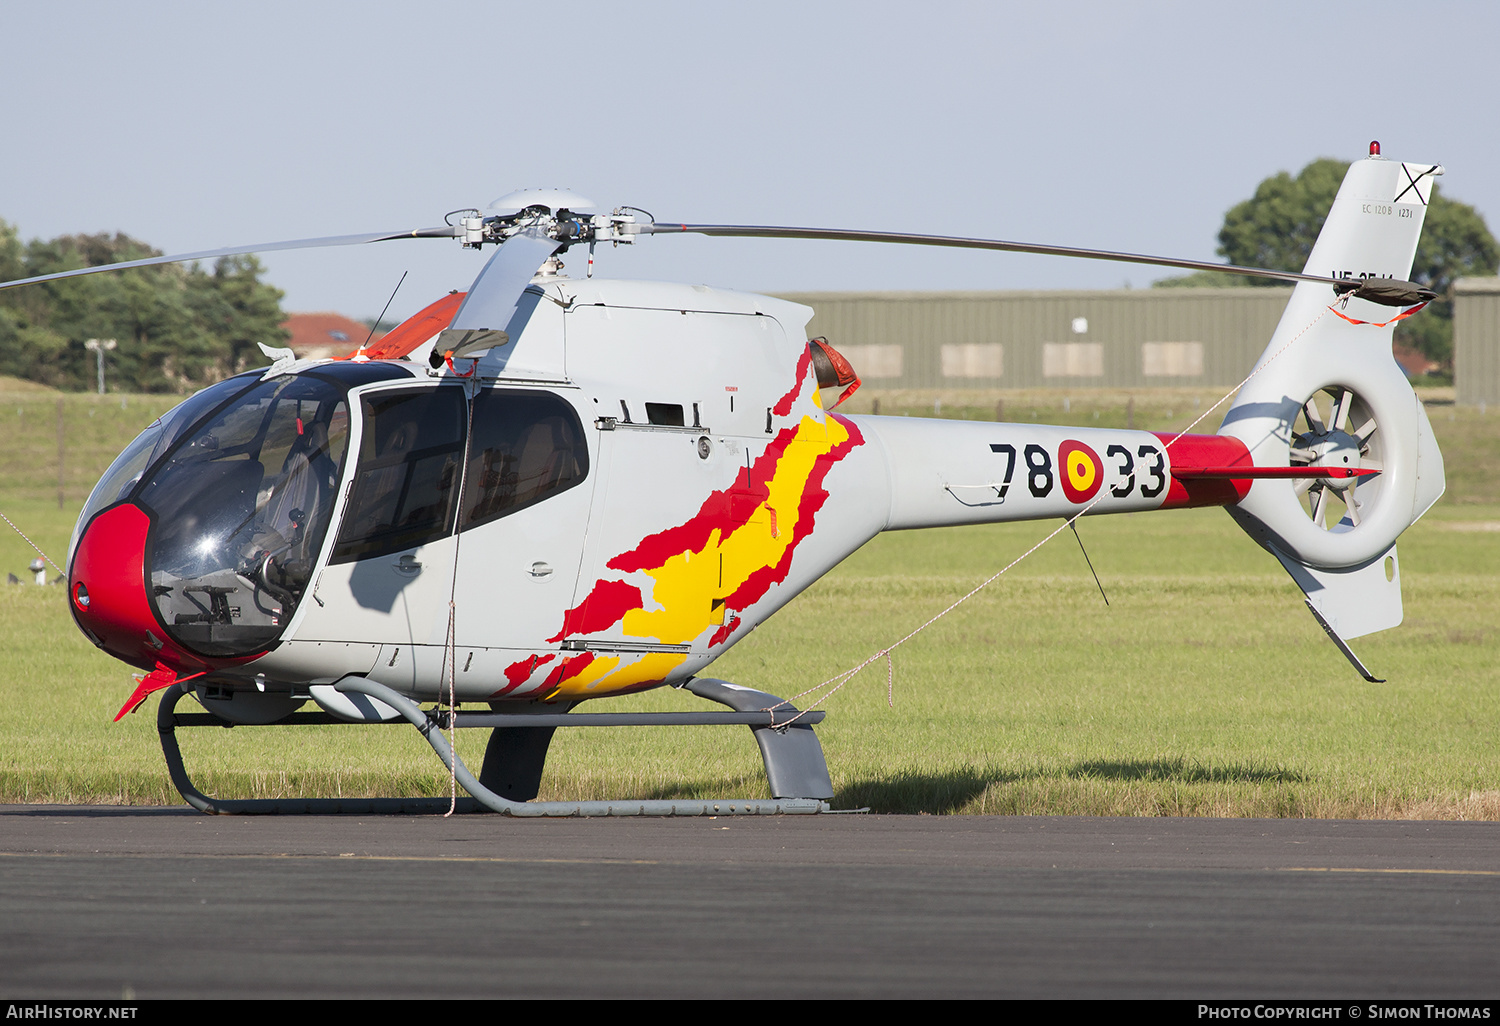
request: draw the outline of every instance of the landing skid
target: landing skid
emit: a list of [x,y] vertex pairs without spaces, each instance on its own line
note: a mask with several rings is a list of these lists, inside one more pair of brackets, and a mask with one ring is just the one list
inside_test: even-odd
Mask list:
[[[732,712],[640,713],[458,713],[452,716],[454,728],[492,728],[491,740],[478,779],[454,754],[443,734],[450,724],[447,711],[424,712],[416,703],[385,686],[362,678],[347,678],[336,685],[338,692],[365,694],[392,707],[421,734],[471,797],[458,799],[455,812],[491,812],[520,817],[701,816],[814,814],[831,812],[832,786],[821,747],[811,727],[825,716],[820,710],[802,713],[776,696],[713,679],[691,679],[684,687],[699,696],[732,708]],[[534,802],[551,735],[560,726],[703,725],[749,725],[761,749],[773,800],[686,800]],[[189,683],[166,688],[158,708],[158,730],[172,782],[189,805],[207,814],[446,814],[451,800],[442,798],[339,799],[212,799],[194,787],[187,773],[175,735],[176,727],[235,726],[210,713],[175,713],[176,704],[193,689]],[[295,713],[275,725],[346,723],[325,713]]]

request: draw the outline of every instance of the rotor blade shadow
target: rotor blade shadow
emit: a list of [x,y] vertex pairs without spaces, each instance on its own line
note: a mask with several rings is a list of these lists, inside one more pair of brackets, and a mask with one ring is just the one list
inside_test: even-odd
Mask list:
[[364,559],[356,563],[349,577],[350,595],[360,607],[389,614],[395,606],[398,597],[412,582],[413,578],[402,577],[392,567],[394,557]]
[[1281,422],[1288,431],[1295,420],[1297,413],[1301,408],[1300,404],[1289,396],[1283,396],[1282,400],[1276,403],[1262,402],[1254,402],[1231,408],[1224,417],[1223,425],[1261,418],[1273,418]]

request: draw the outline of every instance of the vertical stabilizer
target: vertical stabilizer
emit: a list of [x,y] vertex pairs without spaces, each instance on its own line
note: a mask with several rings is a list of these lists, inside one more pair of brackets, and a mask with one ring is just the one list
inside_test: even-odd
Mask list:
[[[1323,466],[1363,470],[1358,479],[1258,479],[1230,514],[1256,541],[1275,554],[1305,593],[1314,616],[1366,677],[1344,640],[1397,625],[1401,619],[1400,585],[1394,546],[1399,535],[1437,500],[1444,488],[1443,462],[1421,403],[1391,353],[1395,323],[1418,312],[1339,295],[1328,284],[1298,283],[1276,331],[1219,430],[1244,442],[1257,466]],[[1349,279],[1409,277],[1438,165],[1401,163],[1372,156],[1351,165],[1304,269],[1306,273]]]

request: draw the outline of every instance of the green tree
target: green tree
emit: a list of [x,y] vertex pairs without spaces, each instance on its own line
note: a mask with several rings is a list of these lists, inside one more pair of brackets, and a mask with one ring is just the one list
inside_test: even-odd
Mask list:
[[[196,318],[188,296],[190,273],[177,265],[163,265],[32,285],[30,323],[65,337],[69,344],[59,370],[85,388],[91,376],[93,358],[83,347],[88,338],[116,338],[121,345],[111,355],[112,380],[130,391],[190,391],[215,378],[218,344]],[[28,249],[28,273],[38,275],[159,255],[157,251],[123,234],[62,236],[49,242],[33,242]]]
[[[1252,197],[1227,211],[1219,236],[1218,253],[1234,264],[1292,271],[1302,270],[1348,167],[1348,163],[1326,158],[1314,161],[1294,177],[1283,171],[1262,181]],[[1397,341],[1419,351],[1451,372],[1452,348],[1452,303],[1447,292],[1455,278],[1470,275],[1494,275],[1500,267],[1500,247],[1479,213],[1471,206],[1447,198],[1436,185],[1432,192],[1410,279],[1436,290],[1441,297],[1419,316],[1401,322],[1397,329]],[[1156,282],[1164,287],[1218,285],[1268,286],[1281,283],[1211,271]]]
[[13,279],[24,275],[25,250],[15,227],[0,218],[0,281]]
[[[255,343],[284,344],[280,291],[260,281],[261,267],[253,256],[221,259],[210,273],[195,266],[163,265],[51,282],[0,292],[0,372],[74,390],[93,386],[95,363],[83,344],[90,338],[114,338],[121,344],[109,356],[108,380],[126,391],[189,392],[263,360]],[[123,234],[75,235],[21,245],[13,227],[0,221],[0,281],[160,255],[158,251]]]
[[281,309],[282,291],[259,280],[263,269],[255,255],[220,258],[210,276],[193,267],[197,315],[227,348],[226,361],[223,371],[225,375],[236,373],[265,361],[258,344],[276,347],[284,346],[291,334],[280,326],[285,317]]
[[[1302,271],[1348,168],[1348,163],[1325,158],[1312,162],[1294,178],[1284,171],[1262,181],[1251,198],[1229,209],[1219,235],[1218,253],[1234,264],[1280,270]],[[1267,279],[1245,279],[1250,285],[1278,285],[1282,283]]]

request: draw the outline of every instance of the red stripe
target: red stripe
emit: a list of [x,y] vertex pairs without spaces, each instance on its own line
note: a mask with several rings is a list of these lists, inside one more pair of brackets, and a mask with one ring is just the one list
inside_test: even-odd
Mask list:
[[1412,316],[1429,304],[1423,302],[1404,311],[1386,322],[1371,322],[1352,318],[1344,314],[1334,307],[1329,305],[1328,309],[1344,320],[1355,325],[1372,325],[1378,327],[1385,327]]
[[[1245,479],[1187,476],[1180,479],[1176,472],[1179,463],[1190,469],[1215,468],[1232,468],[1240,464],[1247,470],[1254,469],[1248,449],[1238,438],[1216,435],[1183,435],[1179,437],[1165,433],[1154,433],[1166,446],[1172,466],[1172,474],[1167,494],[1160,508],[1185,508],[1236,504],[1248,495],[1251,483]],[[1137,474],[1142,472],[1138,465]]]
[[773,408],[775,416],[785,416],[791,411],[793,403],[801,391],[806,377],[812,365],[811,351],[810,346],[805,348],[799,359],[795,376],[795,382],[790,390],[779,399]]

